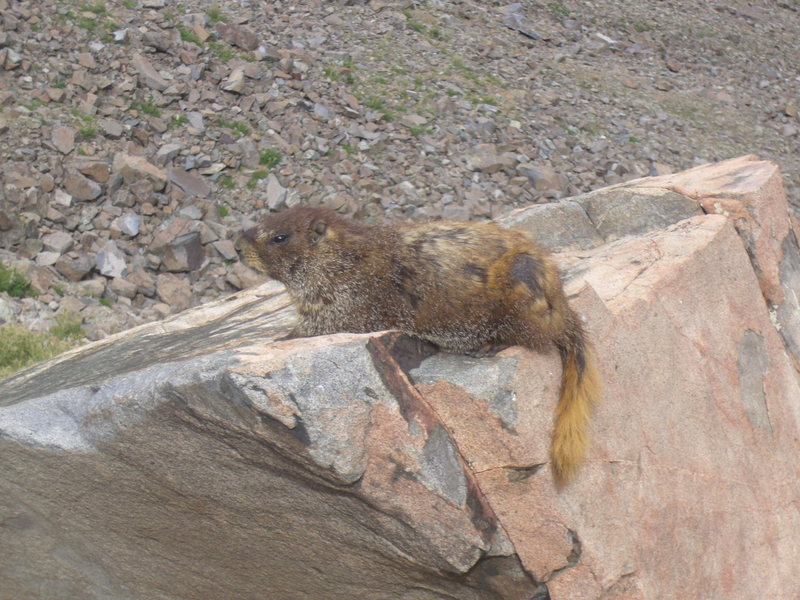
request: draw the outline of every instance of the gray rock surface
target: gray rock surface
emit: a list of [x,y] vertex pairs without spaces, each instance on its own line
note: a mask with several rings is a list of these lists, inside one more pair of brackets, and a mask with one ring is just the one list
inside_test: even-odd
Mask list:
[[[557,491],[547,465],[552,417],[561,379],[557,352],[509,348],[486,360],[436,353],[429,346],[391,332],[281,340],[297,318],[281,285],[272,282],[79,348],[0,382],[0,533],[2,593],[11,598],[265,598],[417,598],[421,600],[497,600],[691,597],[700,588],[709,597],[724,597],[733,571],[738,573],[737,598],[796,597],[800,591],[792,560],[798,544],[789,534],[760,545],[774,531],[793,531],[799,476],[795,445],[800,429],[795,399],[800,397],[797,358],[777,314],[764,299],[796,281],[798,242],[786,222],[787,207],[775,166],[747,157],[659,180],[645,179],[581,201],[602,214],[616,211],[615,194],[646,213],[655,197],[669,208],[632,223],[647,230],[555,255],[567,275],[566,292],[586,323],[604,383],[604,396],[592,414],[592,444],[587,461],[569,487]],[[164,313],[191,300],[187,278],[161,272],[155,283]],[[139,266],[126,279],[100,286],[119,304],[153,283]],[[61,308],[79,312],[93,338],[115,314],[90,302],[70,301]],[[192,232],[198,221],[176,216],[159,234],[165,248]],[[688,196],[705,212],[659,227],[658,218],[679,215]],[[720,215],[709,209],[724,200]],[[201,216],[187,206],[184,217]]]

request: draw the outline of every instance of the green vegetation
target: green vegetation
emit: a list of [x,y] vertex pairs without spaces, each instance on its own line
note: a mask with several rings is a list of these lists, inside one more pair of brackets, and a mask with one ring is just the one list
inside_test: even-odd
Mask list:
[[570,15],[570,11],[561,3],[556,1],[549,4],[550,9],[555,13],[560,16],[567,17]]
[[220,119],[217,123],[219,127],[230,129],[232,132],[234,134],[241,137],[246,135],[250,132],[250,128],[245,122],[241,121],[231,121]]
[[209,22],[212,26],[220,22],[227,23],[227,18],[222,11],[221,7],[217,4],[214,4],[206,10],[206,14],[209,18]]
[[50,358],[70,348],[72,343],[49,334],[32,332],[21,326],[2,326],[0,330],[0,377],[6,377],[27,366]]
[[35,98],[27,102],[19,103],[24,107],[33,112],[37,107],[38,108],[44,105],[43,101],[37,98]]
[[259,160],[259,164],[268,168],[271,169],[275,168],[281,161],[282,157],[281,153],[275,150],[271,149],[265,149],[260,152]]
[[412,136],[417,137],[425,133],[429,132],[428,128],[427,128],[423,126],[411,126],[410,128],[409,126],[409,131]]
[[201,47],[203,46],[202,42],[196,33],[182,26],[178,26],[177,28],[179,32],[181,40],[190,42],[195,44]]
[[10,296],[19,298],[25,296],[33,297],[37,295],[36,291],[32,288],[27,278],[21,273],[14,269],[6,267],[0,262],[0,292],[7,292]]
[[[221,186],[228,189],[233,189],[235,186],[233,179],[228,175],[225,175],[219,179],[217,183]],[[223,214],[219,216],[224,216]]]
[[52,327],[50,331],[51,335],[61,340],[65,340],[72,339],[76,340],[82,338],[84,334],[82,327],[82,318],[76,315],[67,313],[63,313],[56,316],[57,324]]
[[418,33],[425,33],[425,26],[422,24],[413,20],[409,17],[407,24],[409,28]]
[[157,106],[152,102],[152,96],[147,101],[139,100],[133,100],[130,106],[130,110],[135,110],[141,113],[151,116],[156,117],[160,117],[161,113]]
[[229,208],[225,205],[223,204],[219,204],[218,207],[218,214],[220,218],[224,218],[228,216],[230,212]]
[[216,41],[213,41],[208,44],[210,48],[217,58],[223,62],[227,62],[236,56],[236,52],[229,46],[225,43]]
[[252,190],[256,188],[259,181],[265,179],[269,176],[269,172],[265,170],[257,170],[251,174],[250,178],[246,185],[247,188]]
[[390,122],[394,120],[395,116],[388,108],[385,100],[376,96],[369,96],[364,102],[365,106],[381,113],[382,119],[387,122]]
[[338,82],[340,77],[340,70],[333,65],[325,65],[323,68],[323,72],[327,78],[331,81]]
[[109,307],[109,308],[113,306],[113,302],[109,298],[105,297],[101,297],[98,301],[102,306]]
[[169,122],[168,127],[172,129],[180,127],[188,123],[188,116],[181,114],[179,115],[173,115]]
[[130,10],[134,10],[137,6],[135,1],[133,0],[122,0],[122,5],[126,8]]
[[83,138],[83,139],[88,141],[94,139],[97,134],[97,128],[93,125],[86,125],[79,128],[78,132]]
[[98,16],[104,16],[108,15],[108,11],[104,2],[100,1],[91,4],[83,4],[79,6],[80,10],[84,12],[88,12],[94,14]]

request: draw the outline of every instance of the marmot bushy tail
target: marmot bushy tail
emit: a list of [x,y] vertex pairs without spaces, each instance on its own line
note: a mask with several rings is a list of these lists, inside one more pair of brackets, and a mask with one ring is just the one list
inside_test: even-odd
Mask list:
[[301,318],[290,336],[310,336],[341,332],[369,332],[393,328],[434,343],[444,350],[461,353],[483,354],[516,344],[540,351],[553,343],[561,353],[563,368],[561,396],[557,409],[552,446],[552,467],[557,484],[564,485],[574,476],[583,459],[588,442],[589,411],[599,396],[599,383],[579,317],[568,305],[556,265],[545,252],[519,231],[504,229],[493,223],[449,222],[412,223],[401,225],[367,225],[348,220],[325,208],[295,207],[265,218],[259,225],[243,233],[239,245],[246,263],[286,285]]
[[584,458],[589,442],[588,429],[592,408],[601,393],[599,379],[591,352],[587,347],[582,332],[567,344],[556,344],[561,356],[562,368],[562,378],[560,398],[555,411],[555,421],[551,445],[552,467],[556,483],[561,487],[573,479]]

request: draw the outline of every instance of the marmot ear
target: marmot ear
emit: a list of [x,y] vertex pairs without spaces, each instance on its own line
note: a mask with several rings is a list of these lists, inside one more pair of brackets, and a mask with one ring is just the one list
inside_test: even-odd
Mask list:
[[316,245],[318,243],[324,238],[327,228],[327,224],[322,220],[318,220],[312,224],[310,235],[310,241],[312,245]]

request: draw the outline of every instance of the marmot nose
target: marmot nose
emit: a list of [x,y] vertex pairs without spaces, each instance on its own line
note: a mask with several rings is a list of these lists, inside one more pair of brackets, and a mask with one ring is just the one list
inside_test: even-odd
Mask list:
[[237,251],[242,251],[245,245],[251,245],[255,243],[255,240],[257,233],[256,227],[248,229],[242,232],[236,237],[234,241],[234,245]]
[[237,252],[241,252],[247,246],[251,245],[255,239],[255,228],[243,231],[233,239],[233,246]]

